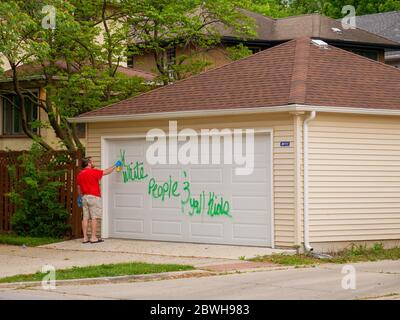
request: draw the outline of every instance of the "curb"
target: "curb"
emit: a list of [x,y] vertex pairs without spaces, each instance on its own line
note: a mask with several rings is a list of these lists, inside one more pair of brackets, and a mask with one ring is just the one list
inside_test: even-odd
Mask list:
[[[108,277],[88,278],[77,279],[59,280],[56,281],[56,286],[69,285],[103,284],[125,282],[147,281],[166,280],[172,279],[187,278],[208,276],[215,275],[216,273],[204,270],[191,270],[187,271],[167,272],[162,273],[134,275],[122,276]],[[38,287],[42,285],[42,281],[28,281],[24,282],[18,282],[0,283],[0,288],[15,288]]]
[[[195,270],[170,272],[150,274],[132,275],[122,276],[106,277],[88,278],[76,279],[60,280],[56,281],[56,286],[75,285],[83,285],[106,284],[118,283],[141,282],[151,281],[168,280],[188,278],[202,277],[224,275],[270,271],[286,270],[296,268],[292,266],[276,266],[272,267],[263,267],[238,270],[214,271],[200,268]],[[0,288],[9,288],[18,289],[32,287],[41,287],[41,281],[27,281],[25,282],[20,282],[0,283]]]

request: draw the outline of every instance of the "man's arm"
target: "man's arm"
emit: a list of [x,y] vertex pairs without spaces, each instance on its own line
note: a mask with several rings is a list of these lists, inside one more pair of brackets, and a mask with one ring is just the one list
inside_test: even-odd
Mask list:
[[103,175],[107,175],[113,172],[116,167],[115,165],[112,166],[104,170],[103,171]]
[[80,186],[78,185],[77,187],[78,195],[81,196],[82,196]]

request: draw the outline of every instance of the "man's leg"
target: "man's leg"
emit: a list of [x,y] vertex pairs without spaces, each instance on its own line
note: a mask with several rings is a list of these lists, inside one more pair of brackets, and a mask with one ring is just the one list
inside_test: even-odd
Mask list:
[[97,237],[97,220],[102,218],[102,202],[100,197],[96,197],[94,196],[89,198],[91,199],[87,202],[89,202],[90,216],[92,220],[91,226],[92,226],[90,241],[92,242],[96,242],[100,240]]
[[92,216],[91,225],[92,226],[91,231],[91,237],[90,241],[94,242],[98,241],[97,234],[97,220],[96,218]]
[[86,196],[83,196],[82,199],[82,214],[83,212],[82,223],[83,241],[83,242],[87,242],[88,240],[88,235],[87,237],[88,229],[88,221],[90,216],[89,207],[89,205]]
[[84,242],[88,241],[88,235],[87,237],[88,227],[88,219],[84,218],[82,220],[82,226],[83,236],[83,240]]

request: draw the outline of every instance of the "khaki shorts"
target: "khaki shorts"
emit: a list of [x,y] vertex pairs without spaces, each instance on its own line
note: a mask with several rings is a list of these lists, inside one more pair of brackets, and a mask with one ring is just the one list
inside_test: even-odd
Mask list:
[[98,197],[91,195],[85,195],[82,197],[83,211],[83,219],[101,219],[102,217],[102,201],[100,197]]

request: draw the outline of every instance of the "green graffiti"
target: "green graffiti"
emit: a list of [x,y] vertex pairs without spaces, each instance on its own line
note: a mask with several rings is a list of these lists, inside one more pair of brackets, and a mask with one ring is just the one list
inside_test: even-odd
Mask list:
[[199,215],[203,213],[204,212],[205,204],[205,193],[203,190],[199,197],[199,199],[195,199],[194,197],[190,199],[190,203],[191,211],[190,211],[187,213],[191,216],[195,215]]
[[[205,191],[202,191],[198,197],[192,196],[190,183],[187,179],[187,175],[186,171],[182,172],[184,180],[181,184],[170,175],[167,182],[157,182],[153,176],[149,179],[147,192],[150,197],[164,201],[167,199],[175,199],[180,200],[181,208],[181,212],[190,216],[205,214],[212,217],[217,216],[226,216],[231,218],[230,211],[231,209],[229,201],[224,200],[223,196],[219,196],[212,192],[208,192],[208,199]],[[124,183],[145,180],[148,176],[145,171],[143,162],[136,161],[127,165],[125,157],[125,150],[120,150],[120,160],[122,163],[122,178]]]
[[123,177],[123,179],[125,183],[129,181],[138,181],[146,179],[148,177],[148,173],[147,175],[144,170],[144,166],[142,162],[140,163],[136,161],[135,163],[127,165],[124,169],[127,169],[122,171]]
[[[185,197],[182,197],[181,200],[181,209],[182,213],[184,213],[186,204],[190,203],[191,196],[190,187],[190,182],[188,181],[184,181],[183,184],[183,192],[185,193]],[[184,178],[187,178],[187,175],[185,170],[183,173]]]
[[224,200],[221,196],[219,203],[218,201],[218,197],[212,192],[209,193],[208,210],[208,215],[213,216],[225,215],[230,217],[230,206],[229,202]]
[[180,192],[177,192],[178,186],[178,181],[173,181],[171,176],[169,176],[169,180],[166,182],[162,184],[157,184],[155,179],[151,178],[148,184],[148,194],[152,196],[152,197],[156,199],[161,198],[162,201],[164,201],[166,197],[171,198],[180,196]]
[[125,161],[125,150],[120,150],[120,160],[122,163],[122,174],[123,182],[126,183],[130,181],[140,181],[145,179],[149,176],[145,172],[144,166],[143,162],[139,162],[137,161],[134,163],[127,164]]

